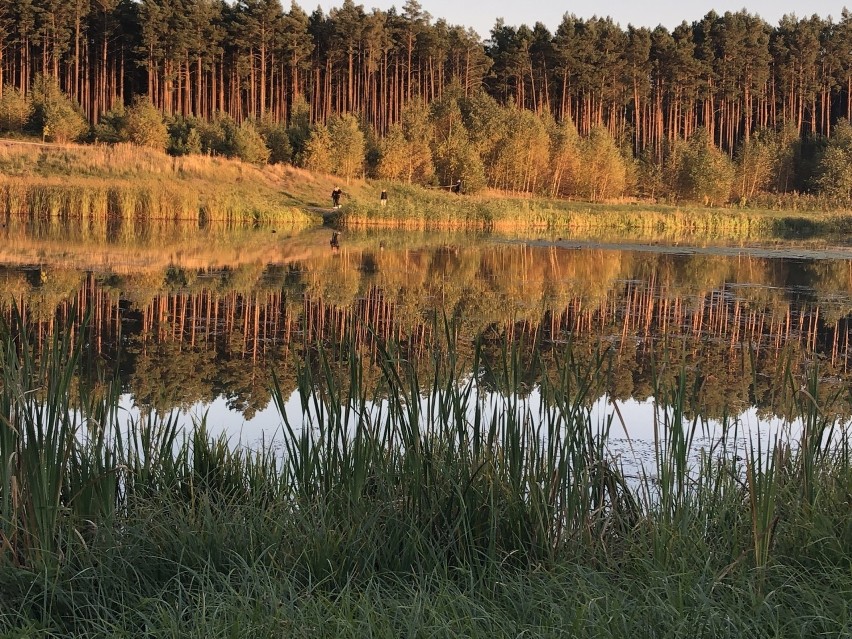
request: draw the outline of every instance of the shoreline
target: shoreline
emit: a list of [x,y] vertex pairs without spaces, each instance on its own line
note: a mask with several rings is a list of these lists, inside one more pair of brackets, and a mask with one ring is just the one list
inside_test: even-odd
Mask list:
[[[753,241],[819,239],[837,240],[852,235],[852,212],[845,209],[834,211],[773,210],[762,208],[705,207],[691,204],[676,205],[644,202],[600,203],[513,196],[493,191],[471,196],[400,183],[355,180],[346,187],[344,205],[338,210],[327,206],[330,191],[341,181],[332,175],[316,174],[286,165],[259,166],[212,156],[175,156],[125,144],[112,146],[56,145],[0,140],[0,217],[37,220],[55,219],[86,220],[95,226],[109,220],[127,220],[138,226],[158,220],[183,220],[201,225],[228,223],[296,223],[305,227],[366,228],[540,233],[547,231],[677,242],[693,238]],[[388,191],[389,205],[380,207],[379,198],[382,190]]]

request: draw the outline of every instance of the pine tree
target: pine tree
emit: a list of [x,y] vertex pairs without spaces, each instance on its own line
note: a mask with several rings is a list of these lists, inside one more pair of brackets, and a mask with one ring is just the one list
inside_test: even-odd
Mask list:
[[95,125],[93,132],[95,143],[101,143],[114,144],[128,141],[127,134],[127,114],[126,110],[122,104],[118,104],[109,111],[102,115],[97,125]]
[[283,59],[283,39],[285,16],[279,0],[239,0],[236,6],[236,43],[248,67],[247,71],[249,80],[248,94],[248,115],[262,117],[272,106],[274,84],[271,83],[270,72],[274,69],[275,59]]
[[301,164],[301,158],[311,134],[311,124],[310,119],[311,107],[303,97],[297,96],[292,105],[290,122],[287,131],[288,139],[291,147],[294,160],[297,164]]
[[295,101],[303,96],[306,90],[303,84],[304,78],[310,71],[310,57],[314,44],[308,31],[309,22],[307,14],[303,11],[299,5],[293,2],[290,11],[285,14],[282,26],[282,36],[283,54],[286,58],[290,74],[290,102],[291,108]]

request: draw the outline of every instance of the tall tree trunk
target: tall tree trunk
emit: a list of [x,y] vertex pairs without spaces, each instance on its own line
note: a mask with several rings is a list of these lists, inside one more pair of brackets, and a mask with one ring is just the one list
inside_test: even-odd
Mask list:
[[200,55],[196,58],[196,83],[194,115],[198,117],[203,117],[204,115],[203,111],[204,105],[203,82],[203,74],[202,59]]
[[261,119],[265,114],[266,110],[267,88],[267,51],[264,31],[264,35],[261,43],[260,54],[260,110],[259,110]]

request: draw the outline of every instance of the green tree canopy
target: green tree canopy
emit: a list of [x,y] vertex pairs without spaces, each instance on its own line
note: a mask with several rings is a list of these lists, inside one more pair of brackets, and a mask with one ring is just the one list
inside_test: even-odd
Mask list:
[[13,86],[7,85],[3,89],[0,99],[0,131],[20,132],[23,131],[32,113],[33,109],[32,101],[18,89]]
[[718,205],[726,203],[730,199],[734,177],[734,166],[729,157],[712,144],[705,129],[699,129],[690,139],[685,148],[679,170],[679,178],[678,182],[682,196],[702,202],[706,205]]
[[302,155],[302,165],[309,170],[324,173],[331,173],[334,166],[332,142],[328,128],[321,124],[313,127],[307,140]]
[[127,134],[127,112],[122,104],[118,104],[103,115],[94,129],[93,134],[96,142],[103,142],[111,144],[128,141]]
[[819,192],[829,197],[846,201],[852,200],[852,125],[847,119],[842,119],[838,123],[818,163],[815,181]]
[[253,164],[266,164],[270,157],[271,151],[267,146],[263,138],[252,120],[247,120],[234,130],[231,146],[231,152],[233,156],[237,157],[245,162]]
[[33,84],[32,95],[33,112],[30,122],[32,128],[48,140],[63,143],[80,139],[88,132],[89,126],[79,106],[62,92],[56,79],[43,76],[38,76]]
[[328,126],[328,132],[331,149],[331,166],[332,172],[349,180],[363,172],[365,153],[365,138],[359,126],[358,121],[353,115],[349,114],[343,116],[332,118]]
[[147,98],[137,97],[126,115],[125,126],[125,138],[135,145],[164,150],[168,146],[169,137],[168,130],[164,122],[162,115]]
[[578,196],[594,201],[598,201],[621,196],[623,194],[627,179],[627,168],[625,160],[615,141],[606,129],[601,127],[593,127],[588,137],[580,140],[580,162],[577,167],[574,188]]

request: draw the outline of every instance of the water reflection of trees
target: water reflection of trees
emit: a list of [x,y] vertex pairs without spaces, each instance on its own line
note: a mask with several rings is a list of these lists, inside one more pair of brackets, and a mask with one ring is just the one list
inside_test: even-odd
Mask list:
[[[794,386],[782,376],[787,367],[798,374],[819,360],[825,393],[849,387],[848,357],[852,303],[852,261],[785,261],[751,257],[696,256],[505,245],[481,247],[445,246],[427,250],[385,250],[377,248],[311,254],[302,261],[270,266],[257,262],[217,270],[171,268],[141,274],[83,273],[65,268],[0,270],[0,298],[7,313],[16,301],[42,342],[74,305],[91,313],[91,345],[103,362],[119,361],[123,384],[139,404],[163,411],[225,396],[229,404],[249,417],[269,403],[269,371],[274,369],[286,391],[295,388],[295,370],[319,343],[325,345],[341,385],[348,383],[348,360],[353,354],[362,360],[366,382],[376,379],[376,340],[398,341],[402,355],[422,367],[421,379],[427,379],[433,345],[445,339],[444,317],[450,318],[458,355],[469,358],[478,341],[485,365],[499,371],[504,342],[515,344],[528,388],[570,360],[583,367],[605,352],[605,374],[595,381],[594,397],[606,392],[619,399],[648,399],[656,383],[670,383],[684,369],[695,392],[695,410],[709,416],[740,412],[754,405],[767,414],[789,415]],[[490,380],[499,388],[499,375]]]

